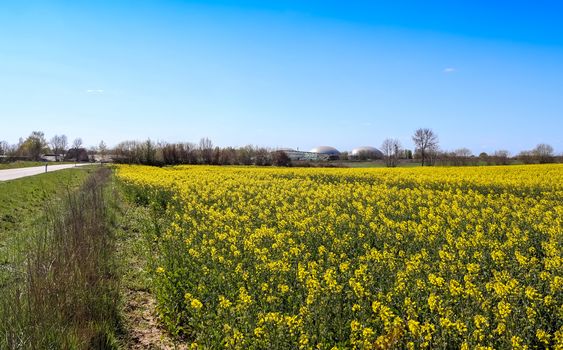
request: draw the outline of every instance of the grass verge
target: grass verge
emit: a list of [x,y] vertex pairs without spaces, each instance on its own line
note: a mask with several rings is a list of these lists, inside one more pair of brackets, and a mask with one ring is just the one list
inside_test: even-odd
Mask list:
[[[61,201],[50,201],[50,206],[40,218],[32,224],[32,233],[23,244],[23,263],[12,265],[9,282],[0,287],[0,348],[17,349],[106,349],[117,348],[116,334],[119,330],[120,321],[119,308],[119,287],[115,254],[115,230],[116,210],[112,198],[111,170],[106,168],[100,168],[89,176],[78,190],[69,192]],[[25,192],[21,183],[17,188]]]
[[28,161],[16,161],[14,162],[4,163],[0,163],[0,170],[11,169],[21,168],[32,167],[41,166],[45,166],[45,164],[52,165],[74,164],[74,162],[50,162]]
[[0,183],[0,286],[5,277],[14,275],[11,270],[24,262],[26,249],[25,244],[30,238],[36,226],[40,224],[38,220],[42,216],[48,205],[53,205],[61,201],[63,196],[77,189],[92,172],[84,168],[61,170],[56,173],[49,173],[36,176],[23,178]]

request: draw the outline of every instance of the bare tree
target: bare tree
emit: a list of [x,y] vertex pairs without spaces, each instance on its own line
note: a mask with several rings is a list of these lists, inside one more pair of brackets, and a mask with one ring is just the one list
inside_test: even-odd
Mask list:
[[540,164],[546,163],[550,163],[554,161],[554,150],[552,146],[551,145],[542,143],[543,144],[538,144],[532,151],[532,153]]
[[533,153],[533,151],[528,151],[522,151],[518,154],[517,158],[522,162],[525,164],[531,164],[535,162],[535,156]]
[[67,156],[71,157],[74,156],[75,161],[78,162],[80,157],[80,150],[82,146],[83,142],[81,138],[77,138],[73,141],[72,148],[72,153],[69,155]]
[[76,138],[73,142],[73,147],[76,151],[77,150],[82,147],[83,142],[81,138]]
[[199,145],[199,149],[202,163],[207,164],[211,164],[213,159],[213,144],[211,140],[205,137],[205,138],[200,139]]
[[473,155],[471,151],[467,148],[459,148],[461,149],[456,149],[454,152],[454,156],[456,165],[464,165],[462,166],[468,165],[473,163],[472,160]]
[[7,141],[0,141],[0,155],[6,155],[8,152],[10,147]]
[[461,148],[454,151],[454,152],[457,157],[466,158],[472,157],[473,154],[472,153],[468,148]]
[[107,154],[108,149],[107,146],[103,140],[101,141],[100,142],[98,148],[98,152],[100,156],[100,163],[103,164],[105,160],[105,158]]
[[381,148],[387,167],[395,167],[397,164],[400,156],[401,150],[401,145],[399,140],[395,139],[387,138],[382,142]]
[[412,137],[412,139],[416,147],[416,151],[420,152],[422,162],[422,166],[424,166],[427,159],[429,159],[431,163],[433,156],[438,150],[438,136],[431,129],[425,128],[418,128]]
[[230,165],[235,164],[236,160],[236,150],[232,147],[228,147],[221,150],[220,158],[219,160],[219,164],[224,165]]
[[63,154],[63,157],[66,151],[67,145],[67,139],[66,135],[56,135],[51,138],[50,143],[52,151],[55,155],[57,162],[59,159],[59,155]]
[[142,163],[144,164],[151,165],[155,165],[156,152],[156,148],[154,143],[149,139],[147,139],[141,147],[143,156],[142,159]]
[[283,166],[288,167],[286,166],[291,166],[291,160],[285,151],[281,150],[277,150],[277,151],[272,152],[272,159],[273,165],[278,166]]
[[495,164],[500,165],[508,165],[509,163],[510,152],[506,150],[498,150],[493,153],[493,160]]
[[272,165],[272,161],[270,151],[267,149],[263,147],[258,147],[255,149],[254,160],[254,164],[260,166],[265,166]]

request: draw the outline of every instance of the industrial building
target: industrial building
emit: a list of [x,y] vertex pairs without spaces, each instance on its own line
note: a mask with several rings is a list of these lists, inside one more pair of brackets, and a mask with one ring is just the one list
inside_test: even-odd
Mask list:
[[350,155],[351,158],[360,159],[360,158],[365,159],[381,159],[383,158],[383,154],[381,151],[374,147],[368,146],[362,146],[354,149],[352,151]]
[[332,160],[333,159],[337,159],[340,157],[340,153],[336,148],[328,146],[319,146],[314,148],[309,152],[325,156]]
[[328,146],[320,146],[313,148],[310,152],[296,150],[292,149],[281,149],[279,150],[285,152],[292,161],[307,161],[334,160],[339,158],[340,152],[336,149],[332,147]]

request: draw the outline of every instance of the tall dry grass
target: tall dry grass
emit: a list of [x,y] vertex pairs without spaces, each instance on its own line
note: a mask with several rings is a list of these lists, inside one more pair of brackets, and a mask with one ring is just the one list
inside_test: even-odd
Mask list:
[[116,212],[111,191],[111,169],[101,168],[91,175],[79,190],[68,194],[62,201],[49,207],[38,224],[35,235],[27,244],[25,263],[9,285],[0,290],[0,349],[109,349],[117,347],[115,334],[119,327],[119,291],[116,270],[114,228]]

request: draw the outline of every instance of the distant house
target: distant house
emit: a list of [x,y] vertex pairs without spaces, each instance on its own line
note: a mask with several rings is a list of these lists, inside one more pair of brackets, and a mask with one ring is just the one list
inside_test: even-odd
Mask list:
[[91,157],[91,160],[92,158],[94,162],[104,163],[108,163],[113,162],[113,158],[116,156],[106,154],[102,158],[102,155],[98,154],[96,154]]
[[65,156],[65,161],[89,162],[89,156],[87,150],[84,148],[73,148],[68,150]]
[[62,161],[64,157],[62,154],[45,154],[41,156],[41,160],[43,161],[47,161],[52,162]]

